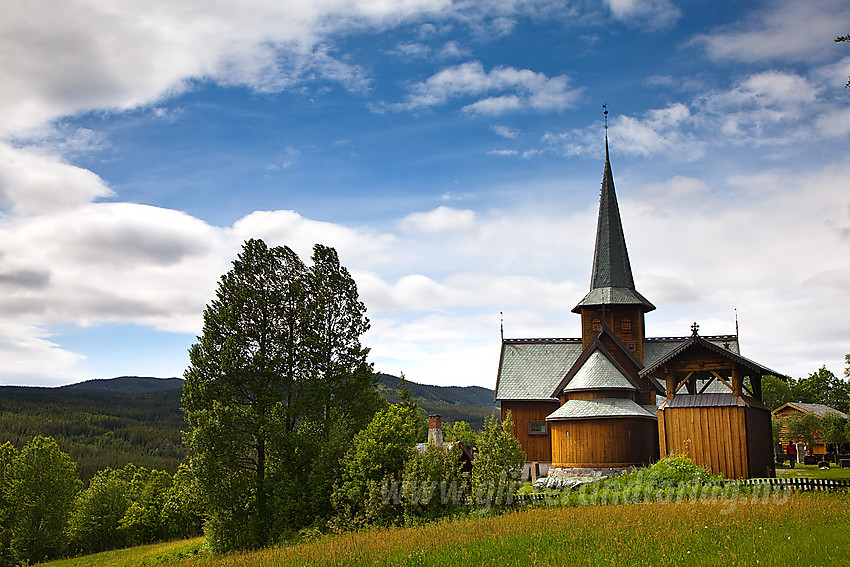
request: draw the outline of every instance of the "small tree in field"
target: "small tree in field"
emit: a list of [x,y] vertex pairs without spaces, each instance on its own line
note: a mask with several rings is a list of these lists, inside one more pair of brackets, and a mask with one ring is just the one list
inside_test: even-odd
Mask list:
[[820,436],[821,419],[810,413],[802,413],[787,418],[789,437],[794,441],[803,442],[812,447]]
[[525,461],[525,455],[519,442],[512,434],[512,417],[509,411],[504,422],[501,426],[493,415],[487,418],[484,429],[478,437],[478,454],[473,463],[472,478],[473,492],[480,501],[484,491],[488,491],[487,498],[491,501],[501,486],[504,490],[511,485],[504,484],[519,481]]
[[11,549],[18,562],[36,562],[57,556],[64,551],[64,532],[75,496],[81,484],[77,475],[76,464],[63,452],[52,438],[36,437],[23,448],[11,464],[7,479],[7,497],[14,516],[11,522]]

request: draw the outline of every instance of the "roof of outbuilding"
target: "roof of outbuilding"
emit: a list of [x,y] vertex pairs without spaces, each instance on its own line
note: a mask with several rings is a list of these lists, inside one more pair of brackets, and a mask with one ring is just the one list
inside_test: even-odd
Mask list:
[[569,400],[547,417],[546,420],[563,420],[605,418],[636,417],[641,418],[658,419],[654,414],[630,399],[620,398],[599,398],[593,399]]
[[819,417],[823,417],[829,413],[835,413],[845,419],[848,417],[845,413],[823,404],[819,404],[795,402],[789,402],[773,411],[773,413],[777,413],[784,408],[789,406],[805,412],[811,413]]
[[736,396],[730,392],[724,393],[708,393],[692,395],[678,394],[671,399],[664,402],[659,406],[659,411],[668,408],[722,407],[752,407],[766,410],[770,410],[763,403],[756,399],[749,396]]
[[693,335],[686,340],[661,356],[651,363],[646,363],[646,356],[645,359],[645,366],[640,372],[640,376],[646,376],[663,366],[687,350],[696,346],[701,346],[726,358],[758,374],[764,375],[769,374],[779,376],[783,375],[736,353],[730,348],[726,348],[698,335]]

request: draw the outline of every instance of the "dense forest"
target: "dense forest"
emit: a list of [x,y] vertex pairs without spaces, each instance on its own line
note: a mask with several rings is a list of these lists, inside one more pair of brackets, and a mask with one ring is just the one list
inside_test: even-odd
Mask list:
[[[8,441],[20,449],[37,435],[53,437],[77,465],[80,477],[86,482],[98,471],[108,467],[119,469],[130,463],[152,470],[162,470],[174,474],[180,464],[186,462],[187,451],[182,442],[181,431],[186,429],[181,403],[183,380],[175,378],[165,379],[138,377],[121,377],[107,380],[91,380],[76,384],[55,388],[0,386],[0,444]],[[483,428],[485,418],[498,410],[493,401],[493,390],[479,387],[443,387],[403,382],[426,413],[442,414],[444,422],[466,421],[476,430]],[[398,401],[396,396],[401,379],[382,373],[378,385],[378,392],[392,404]]]

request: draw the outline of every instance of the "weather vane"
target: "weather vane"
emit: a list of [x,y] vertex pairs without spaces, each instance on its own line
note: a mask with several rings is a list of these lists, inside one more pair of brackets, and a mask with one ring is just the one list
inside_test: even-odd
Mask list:
[[607,104],[603,103],[602,108],[603,106],[604,124],[605,129],[607,132],[608,127],[607,118],[608,112],[607,108]]

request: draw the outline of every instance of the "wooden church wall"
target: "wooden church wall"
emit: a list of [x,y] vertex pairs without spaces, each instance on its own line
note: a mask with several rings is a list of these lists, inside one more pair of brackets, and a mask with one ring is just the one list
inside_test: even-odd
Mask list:
[[636,418],[620,418],[616,419],[599,419],[550,421],[552,441],[552,467],[582,468],[587,467],[621,467],[648,463],[657,459],[658,438],[655,420]]
[[667,408],[659,412],[659,443],[662,457],[674,454],[686,454],[696,463],[716,474],[720,473],[731,479],[750,478],[749,466],[750,462],[746,445],[747,438],[746,408],[731,406],[717,407]]
[[519,441],[526,455],[526,460],[530,462],[551,462],[552,457],[550,437],[552,432],[545,435],[529,435],[529,422],[534,421],[545,422],[546,417],[559,408],[561,404],[557,401],[548,402],[544,401],[529,402],[521,401],[501,401],[501,418],[503,422],[506,418],[507,412],[511,411],[513,426],[512,433]]

